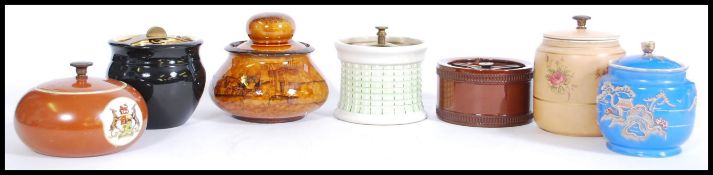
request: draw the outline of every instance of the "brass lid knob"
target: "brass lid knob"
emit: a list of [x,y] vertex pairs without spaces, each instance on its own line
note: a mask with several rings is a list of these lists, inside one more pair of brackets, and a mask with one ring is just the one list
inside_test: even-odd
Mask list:
[[256,44],[267,45],[277,45],[286,44],[292,39],[295,29],[295,24],[293,19],[289,16],[285,14],[281,13],[268,12],[264,13],[257,14],[250,18],[247,24],[247,29],[248,35],[252,42]]
[[89,77],[85,74],[87,74],[87,69],[88,67],[93,65],[93,63],[92,62],[84,61],[76,61],[78,62],[74,62],[70,63],[70,66],[72,66],[76,68],[76,72],[77,74],[76,78],[79,79],[86,79]]
[[576,29],[586,29],[586,21],[591,19],[591,17],[586,15],[576,15],[578,16],[573,16],[573,19],[577,20],[577,25],[578,25]]
[[190,42],[195,41],[191,37],[183,36],[169,36],[166,31],[161,27],[156,26],[149,28],[145,34],[133,35],[125,37],[117,38],[111,42],[115,42],[132,46],[141,47],[149,45],[165,45],[178,44]]
[[644,53],[644,55],[654,55],[652,54],[655,48],[655,42],[653,41],[646,41],[641,43],[641,46]]
[[386,26],[377,26],[374,28],[378,29],[377,36],[378,36],[377,45],[377,46],[382,47],[386,47],[386,34],[385,30],[389,28]]
[[147,39],[164,39],[168,37],[166,32],[163,28],[154,26],[156,27],[152,27],[147,31],[146,36]]

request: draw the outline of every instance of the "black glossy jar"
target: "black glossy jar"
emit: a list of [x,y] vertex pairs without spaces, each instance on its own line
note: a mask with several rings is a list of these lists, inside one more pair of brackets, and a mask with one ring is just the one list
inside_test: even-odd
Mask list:
[[202,95],[205,85],[205,71],[200,61],[199,54],[199,48],[203,41],[184,36],[167,36],[165,31],[159,27],[153,27],[144,35],[136,35],[117,39],[109,41],[113,54],[112,62],[109,68],[108,77],[123,81],[137,89],[143,96],[147,104],[150,118],[147,123],[147,129],[160,129],[176,127],[185,123],[193,113]]

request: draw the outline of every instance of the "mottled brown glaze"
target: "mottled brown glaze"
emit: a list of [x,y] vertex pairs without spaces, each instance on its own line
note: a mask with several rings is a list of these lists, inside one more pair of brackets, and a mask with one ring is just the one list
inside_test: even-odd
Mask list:
[[247,27],[251,41],[240,41],[229,44],[225,49],[231,53],[228,59],[214,76],[211,95],[214,102],[223,110],[244,121],[260,123],[278,123],[295,121],[303,118],[306,113],[316,110],[325,102],[328,95],[328,87],[321,75],[311,62],[308,54],[315,50],[307,44],[291,40],[294,30],[294,22],[288,15],[273,13],[257,14],[249,20]]
[[294,33],[295,29],[295,24],[294,20],[290,17],[286,15],[278,13],[262,13],[252,16],[248,21],[247,30],[249,38],[254,42],[258,44],[266,45],[270,45],[287,44],[291,39]]
[[[523,125],[532,122],[531,97],[531,89],[532,67],[528,64],[511,59],[495,58],[451,58],[440,61],[437,71],[439,75],[439,98],[437,112],[440,119],[447,122],[460,125],[483,127],[506,127]],[[451,63],[464,63],[476,65],[480,62],[487,62],[496,63],[492,66],[507,65],[517,65],[517,68],[499,69],[476,69],[465,67],[455,66]]]
[[258,57],[246,54],[230,54],[232,56],[216,74],[212,96],[215,103],[222,109],[246,121],[262,121],[258,123],[274,123],[292,121],[285,118],[294,118],[298,116],[303,116],[308,112],[315,110],[325,102],[328,94],[327,84],[319,73],[311,64],[306,54],[275,57]]
[[[82,157],[103,155],[121,151],[131,145],[138,140],[145,130],[148,117],[147,107],[141,95],[138,91],[122,82],[113,79],[81,78],[68,78],[47,82],[28,92],[20,101],[16,109],[15,118],[15,128],[18,135],[23,142],[34,151],[46,155],[64,157]],[[107,138],[105,128],[113,118],[102,118],[102,114],[106,114],[115,108],[110,106],[110,102],[119,98],[121,100],[133,101],[135,105],[125,111],[133,111],[140,115],[140,122],[130,123],[134,126],[141,126],[130,129],[129,141],[122,143],[113,143]],[[124,118],[126,122],[132,119]]]

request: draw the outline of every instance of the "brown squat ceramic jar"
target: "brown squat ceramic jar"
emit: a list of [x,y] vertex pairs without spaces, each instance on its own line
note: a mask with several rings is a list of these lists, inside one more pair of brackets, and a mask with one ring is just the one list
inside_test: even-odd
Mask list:
[[144,133],[148,117],[147,106],[140,93],[132,87],[118,80],[87,77],[87,67],[93,64],[90,62],[74,62],[70,65],[76,67],[77,77],[54,80],[44,83],[29,91],[21,100],[16,108],[15,119],[15,129],[21,140],[34,151],[46,155],[64,157],[83,157],[103,155],[120,151],[132,144]]
[[224,48],[231,54],[228,59],[214,76],[212,84],[211,95],[214,102],[223,110],[232,114],[235,118],[249,122],[264,123],[278,123],[295,121],[303,118],[306,113],[316,110],[325,102],[328,95],[328,88],[325,81],[310,60],[309,55],[315,49],[308,44],[291,40],[295,30],[295,24],[292,18],[284,14],[276,13],[264,13],[253,16],[248,22],[247,29],[251,41],[235,41]]
[[531,64],[512,59],[498,58],[487,58],[477,57],[475,58],[453,58],[440,60],[437,70],[439,77],[439,98],[437,110],[438,117],[445,122],[460,125],[479,127],[508,127],[529,124],[532,120],[531,97],[531,81],[533,73]]

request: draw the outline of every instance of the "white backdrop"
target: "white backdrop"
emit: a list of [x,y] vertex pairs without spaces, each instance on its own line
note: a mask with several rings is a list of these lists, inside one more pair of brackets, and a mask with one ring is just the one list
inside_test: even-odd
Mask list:
[[[708,169],[708,11],[707,6],[5,6],[5,169],[304,169]],[[227,58],[228,53],[222,49],[230,42],[247,39],[245,24],[251,15],[267,11],[283,12],[293,16],[297,25],[294,40],[310,43],[317,50],[310,55],[329,83],[330,97],[324,106],[297,122],[269,125],[248,123],[234,119],[216,107],[209,97],[208,87],[195,113],[185,125],[171,129],[147,131],[137,143],[126,150],[112,155],[87,158],[56,158],[37,154],[21,143],[15,132],[13,125],[15,107],[22,95],[33,87],[48,80],[74,76],[74,69],[67,65],[71,61],[86,60],[95,62],[88,75],[105,78],[111,55],[108,40],[119,36],[144,33],[150,26],[162,26],[170,34],[192,35],[203,39],[200,56],[210,79]],[[621,43],[628,55],[641,53],[640,41],[655,40],[657,45],[655,54],[664,55],[690,65],[688,78],[697,83],[699,94],[696,124],[692,136],[684,145],[681,155],[668,158],[642,158],[620,155],[607,150],[603,137],[589,138],[559,136],[540,130],[535,123],[519,127],[494,129],[458,126],[439,121],[435,115],[437,80],[435,69],[439,59],[464,56],[498,56],[533,61],[536,48],[540,45],[543,32],[576,28],[576,23],[571,16],[581,14],[593,16],[587,25],[588,29],[619,34]],[[430,44],[423,65],[423,96],[429,119],[415,124],[395,126],[368,126],[341,122],[330,115],[338,103],[340,68],[333,43],[336,39],[359,36],[375,36],[375,25],[389,25],[388,36],[406,36],[422,39]]]

